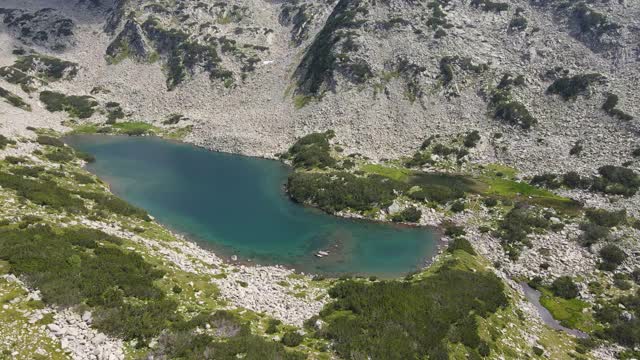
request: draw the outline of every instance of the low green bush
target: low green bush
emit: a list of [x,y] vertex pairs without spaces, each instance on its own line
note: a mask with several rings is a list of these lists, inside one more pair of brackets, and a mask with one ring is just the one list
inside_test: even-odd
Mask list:
[[509,124],[519,126],[526,130],[537,124],[537,120],[533,117],[525,106],[519,101],[512,99],[510,92],[507,90],[495,90],[493,93],[489,103],[490,108],[493,113],[494,118],[502,120]]
[[397,213],[392,215],[391,219],[395,222],[412,222],[414,223],[419,221],[421,217],[422,213],[420,210],[413,206],[410,206]]
[[514,208],[509,211],[499,223],[499,227],[498,234],[504,243],[512,244],[516,244],[525,242],[527,235],[537,229],[545,229],[549,227],[550,223],[548,220],[538,214],[536,209],[522,204],[517,204]]
[[568,100],[574,99],[579,95],[586,93],[590,86],[595,83],[601,82],[604,78],[601,74],[582,74],[571,77],[563,77],[556,80],[547,88],[547,93],[560,95],[565,101]]
[[465,232],[464,227],[456,225],[453,222],[449,221],[445,221],[442,225],[444,229],[444,234],[447,236],[454,238],[460,237],[466,235],[466,230]]
[[44,155],[48,160],[59,163],[66,163],[75,160],[76,158],[72,149],[68,148],[57,148],[50,152],[49,152]]
[[135,217],[147,221],[151,220],[148,213],[142,209],[134,206],[119,198],[109,194],[87,191],[79,191],[75,193],[83,198],[94,201],[98,209],[111,212],[128,217]]
[[48,206],[54,209],[63,210],[72,213],[77,213],[86,211],[83,200],[75,196],[70,192],[60,187],[54,181],[49,181],[35,180],[12,174],[0,172],[0,186],[9,189],[15,190],[19,196],[23,197],[38,205]]
[[47,110],[51,112],[66,111],[70,116],[82,119],[91,117],[95,113],[95,108],[99,104],[90,96],[68,96],[59,92],[45,91],[41,91],[39,99],[44,103]]
[[598,169],[600,177],[593,179],[592,190],[598,191],[609,194],[628,196],[634,195],[640,187],[640,176],[634,171],[630,169],[622,167],[610,165],[606,165]]
[[305,136],[297,140],[290,148],[286,156],[292,159],[294,167],[300,167],[309,169],[314,167],[321,168],[333,167],[336,163],[335,159],[331,156],[329,140],[335,136],[334,132],[330,130],[323,133],[313,133]]
[[31,106],[27,103],[19,96],[7,90],[2,87],[0,87],[0,98],[4,98],[8,103],[18,108],[22,109],[26,111],[31,111]]
[[286,332],[282,338],[282,342],[285,346],[290,347],[295,347],[301,344],[303,340],[303,336],[296,331],[288,331],[290,332]]
[[44,167],[40,166],[22,166],[20,167],[14,167],[10,169],[11,173],[18,176],[23,177],[30,177],[35,178],[39,177],[41,173],[45,171]]
[[[610,303],[605,303],[603,306],[596,308],[595,318],[606,325],[605,330],[601,333],[606,339],[614,341],[623,346],[630,347],[637,347],[640,343],[640,292],[635,294],[622,296],[615,299]],[[623,310],[620,305],[624,307],[626,312],[632,315],[631,319],[623,317]]]
[[624,121],[628,121],[633,120],[633,116],[630,115],[616,108],[619,100],[618,96],[612,93],[608,93],[605,102],[602,106],[602,108],[605,112],[611,116],[619,119]]
[[593,223],[584,223],[580,225],[580,228],[583,232],[578,239],[580,244],[583,246],[590,246],[600,241],[605,240],[609,236],[610,232],[608,228],[603,226],[598,225]]
[[273,334],[278,332],[278,326],[282,323],[280,320],[274,319],[269,319],[267,325],[267,327],[265,331],[266,334]]
[[58,138],[57,138],[50,136],[44,135],[40,135],[36,138],[36,142],[41,145],[47,145],[57,147],[65,147],[65,145],[63,141]]
[[347,209],[352,209],[358,211],[365,211],[374,208],[387,208],[396,197],[395,191],[406,190],[407,184],[377,175],[370,175],[366,177],[360,177],[346,172],[320,173],[295,172],[288,177],[287,189],[290,196],[296,202],[315,205],[324,210],[331,213]]
[[478,142],[481,138],[478,131],[474,130],[466,134],[464,139],[463,142],[464,146],[468,148],[472,148],[476,146]]
[[97,230],[83,228],[55,229],[47,225],[36,225],[23,229],[0,228],[0,259],[10,262],[11,272],[25,279],[26,283],[40,290],[44,302],[50,305],[61,306],[73,306],[84,304],[94,307],[94,327],[108,334],[130,340],[146,341],[158,335],[170,322],[178,320],[176,304],[165,299],[163,292],[153,283],[165,274],[151,266],[138,254],[124,252],[113,245],[121,244],[121,240]]
[[602,262],[600,265],[600,269],[608,271],[612,271],[614,270],[625,261],[628,256],[624,251],[617,246],[613,244],[608,244],[599,250],[599,254],[602,258]]
[[570,299],[575,298],[579,295],[579,291],[578,286],[574,283],[572,278],[568,276],[561,276],[554,280],[551,285],[551,289],[555,296],[561,297],[565,299]]
[[626,210],[613,211],[609,211],[601,209],[597,209],[589,208],[591,209],[586,209],[585,214],[586,218],[590,220],[593,223],[602,226],[610,228],[618,225],[626,221]]
[[525,17],[521,16],[514,16],[510,22],[509,24],[509,28],[510,30],[523,31],[528,27],[528,21]]
[[17,143],[13,140],[8,139],[8,138],[1,134],[0,135],[0,150],[4,150],[5,149],[7,145],[13,145]]
[[485,354],[491,349],[479,336],[477,317],[487,317],[508,303],[503,284],[492,272],[457,269],[455,260],[451,260],[432,274],[419,280],[364,282],[350,280],[339,283],[329,290],[329,294],[334,300],[321,311],[320,316],[328,324],[315,334],[331,341],[336,352],[341,358],[352,358],[353,354],[359,354],[372,359],[418,359],[429,358],[444,359],[448,358],[447,343],[461,344],[467,353],[477,357],[480,351]]
[[450,208],[451,211],[455,213],[461,212],[465,210],[465,203],[459,200],[454,202],[453,202]]

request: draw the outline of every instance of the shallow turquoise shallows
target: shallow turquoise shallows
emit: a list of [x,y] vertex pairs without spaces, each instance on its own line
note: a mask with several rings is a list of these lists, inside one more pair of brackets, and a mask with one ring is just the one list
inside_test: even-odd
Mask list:
[[[281,264],[307,272],[327,274],[362,274],[384,276],[395,276],[417,269],[433,256],[437,248],[437,235],[429,229],[341,219],[291,202],[283,190],[290,169],[280,162],[214,152],[189,145],[150,137],[133,137],[86,135],[66,137],[67,143],[80,150],[93,154],[98,159],[87,168],[110,184],[112,191],[129,202],[145,209],[159,221],[173,230],[212,248],[223,256],[237,255],[242,260],[266,264]],[[320,258],[314,255],[319,251],[327,251],[330,255]]]

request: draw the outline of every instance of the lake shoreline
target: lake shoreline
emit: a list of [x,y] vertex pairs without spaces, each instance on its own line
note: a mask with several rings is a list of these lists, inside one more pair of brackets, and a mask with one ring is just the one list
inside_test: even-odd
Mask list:
[[[413,224],[397,223],[384,219],[373,219],[338,213],[328,213],[316,207],[297,203],[289,195],[281,183],[278,190],[287,200],[291,204],[322,213],[334,218],[351,223],[377,224],[405,229],[418,229],[428,231],[432,234],[434,243],[432,250],[421,259],[414,268],[404,271],[385,274],[362,271],[332,271],[310,270],[300,264],[318,261],[320,265],[324,259],[318,259],[318,250],[310,251],[301,256],[299,261],[292,263],[268,259],[268,256],[247,256],[233,247],[218,242],[213,239],[209,240],[187,231],[182,231],[167,223],[159,220],[155,215],[154,220],[171,232],[206,249],[229,264],[251,266],[280,266],[297,272],[325,277],[338,277],[347,275],[362,276],[375,275],[379,277],[392,279],[401,277],[414,272],[423,270],[432,264],[444,250],[448,242],[444,236],[441,229],[431,224],[425,223]],[[215,153],[239,156],[246,158],[262,158],[215,151],[192,144],[174,139],[167,139],[157,136],[143,136],[158,139],[179,145],[186,145],[201,149],[208,153]],[[110,192],[114,193],[113,183],[103,180],[105,176],[99,176],[94,172],[108,188]],[[124,135],[109,135],[103,135],[110,138],[118,138],[125,139],[131,137]],[[268,159],[276,161],[281,165],[285,165],[289,168],[288,164],[280,160]],[[68,143],[69,137],[74,135],[70,134],[62,138]],[[344,254],[332,253],[332,256],[344,256]]]

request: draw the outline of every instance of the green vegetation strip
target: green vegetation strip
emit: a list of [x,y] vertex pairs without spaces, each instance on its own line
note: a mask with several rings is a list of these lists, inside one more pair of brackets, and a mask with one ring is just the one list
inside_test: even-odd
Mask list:
[[25,102],[22,98],[15,94],[1,87],[0,88],[0,97],[4,98],[8,103],[18,108],[22,109],[26,111],[31,111],[31,106]]
[[334,301],[321,312],[320,316],[327,324],[325,328],[316,331],[316,335],[333,341],[336,352],[343,358],[352,358],[353,354],[361,354],[372,359],[396,359],[449,358],[449,347],[462,344],[471,356],[489,356],[492,348],[491,339],[482,338],[478,332],[478,318],[484,318],[509,304],[502,282],[492,273],[484,269],[473,255],[457,249],[452,257],[436,269],[432,269],[419,279],[404,281],[384,281],[372,283],[356,280],[341,282],[329,291]]

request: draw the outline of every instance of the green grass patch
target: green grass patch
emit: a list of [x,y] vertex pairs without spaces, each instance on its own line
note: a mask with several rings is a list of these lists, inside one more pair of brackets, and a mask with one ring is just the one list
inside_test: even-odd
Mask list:
[[540,303],[551,313],[553,317],[566,327],[579,330],[588,333],[592,332],[600,327],[593,317],[590,312],[583,311],[591,306],[586,302],[577,298],[567,299],[554,296],[551,290],[540,287],[539,289],[541,292]]
[[368,173],[375,174],[389,178],[398,181],[407,182],[414,173],[414,171],[404,168],[399,168],[386,166],[378,164],[366,164],[362,166],[359,169]]
[[529,204],[550,207],[568,214],[575,214],[579,212],[581,207],[579,203],[571,199],[557,195],[547,190],[533,186],[527,183],[510,180],[499,177],[482,176],[477,179],[473,188],[477,193],[485,195],[491,195]]
[[112,127],[117,133],[132,136],[139,136],[147,134],[151,134],[157,132],[154,126],[148,123],[144,122],[123,122],[117,123],[112,125]]
[[100,128],[95,124],[81,124],[77,125],[71,124],[65,124],[74,128],[73,129],[70,134],[96,134]]

